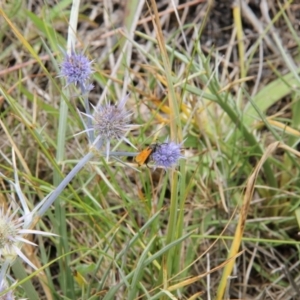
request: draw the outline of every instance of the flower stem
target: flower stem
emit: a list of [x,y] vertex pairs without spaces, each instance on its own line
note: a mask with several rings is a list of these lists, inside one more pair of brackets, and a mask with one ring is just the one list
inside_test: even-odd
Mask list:
[[74,177],[94,155],[91,151],[83,157],[78,163],[62,181],[50,195],[47,200],[43,204],[37,213],[37,215],[40,219],[44,214],[59,196],[63,190],[71,181]]

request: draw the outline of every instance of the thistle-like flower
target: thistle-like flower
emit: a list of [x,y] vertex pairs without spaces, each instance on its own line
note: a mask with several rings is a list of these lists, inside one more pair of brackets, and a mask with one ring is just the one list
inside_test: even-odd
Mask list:
[[24,225],[25,219],[29,216],[17,217],[18,209],[11,213],[12,207],[10,205],[5,214],[4,207],[0,208],[0,259],[11,264],[15,259],[18,256],[32,267],[32,268],[37,269],[31,261],[22,253],[21,248],[23,243],[37,246],[36,245],[23,237],[29,234],[40,234],[48,236],[55,234],[34,230],[26,229]]
[[132,114],[125,109],[125,104],[129,96],[125,96],[118,104],[114,105],[110,103],[106,103],[100,106],[94,107],[94,114],[92,115],[83,114],[92,119],[93,127],[84,131],[94,131],[96,136],[95,143],[102,141],[106,142],[106,154],[107,160],[109,155],[111,141],[116,140],[122,140],[129,144],[134,148],[136,148],[125,136],[127,132],[137,127],[137,125],[130,124],[130,118]]
[[166,169],[174,166],[177,164],[179,159],[184,157],[181,153],[181,148],[182,144],[177,144],[174,142],[167,142],[156,146],[155,150],[152,155],[152,158],[154,162],[155,166],[158,166]]
[[71,54],[64,53],[65,57],[61,65],[60,77],[66,77],[67,85],[73,83],[76,85],[78,84],[83,94],[90,91],[93,87],[89,82],[90,77],[93,72],[91,66],[92,62],[87,57],[82,54],[76,54],[75,50],[72,47]]

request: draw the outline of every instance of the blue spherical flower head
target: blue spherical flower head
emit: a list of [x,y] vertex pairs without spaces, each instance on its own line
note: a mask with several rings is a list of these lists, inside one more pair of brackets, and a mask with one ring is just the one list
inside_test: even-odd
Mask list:
[[152,158],[153,160],[155,165],[166,169],[175,166],[178,162],[179,159],[184,157],[181,154],[181,144],[178,144],[174,142],[166,142],[156,147],[154,153],[153,151]]
[[87,57],[82,54],[76,54],[73,48],[70,55],[66,53],[63,61],[61,64],[61,71],[59,76],[66,77],[67,85],[73,83],[76,85],[78,84],[82,92],[83,93],[87,92],[93,88],[88,82],[92,73],[91,62]]

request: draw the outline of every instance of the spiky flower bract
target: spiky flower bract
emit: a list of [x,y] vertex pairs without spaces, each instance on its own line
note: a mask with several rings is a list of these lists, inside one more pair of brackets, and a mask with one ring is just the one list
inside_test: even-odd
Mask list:
[[124,134],[128,129],[130,125],[128,124],[130,115],[126,110],[115,105],[107,104],[107,105],[96,107],[94,114],[94,118],[95,122],[94,124],[94,128],[97,134],[109,140],[115,139],[120,140],[124,135]]
[[65,56],[63,61],[61,64],[61,71],[59,76],[65,77],[67,81],[67,85],[73,83],[76,85],[78,84],[83,94],[89,91],[94,87],[89,83],[90,76],[93,72],[91,66],[92,62],[88,58],[82,54],[77,54],[72,47],[71,54],[64,53]]
[[181,154],[181,144],[178,144],[174,142],[167,142],[156,146],[154,153],[153,151],[152,158],[153,160],[155,165],[166,169],[175,166],[178,162],[179,159],[184,157]]
[[125,104],[129,96],[125,96],[117,105],[113,105],[110,103],[106,103],[103,105],[94,108],[94,115],[93,117],[95,134],[101,139],[105,139],[106,143],[106,150],[107,158],[109,154],[110,144],[112,140],[122,140],[134,147],[130,142],[125,136],[126,132],[130,130],[136,126],[130,124],[131,113],[125,109]]
[[10,206],[5,213],[4,207],[0,208],[0,261],[6,260],[5,261],[11,264],[15,259],[18,256],[27,263],[33,268],[36,269],[33,263],[22,253],[21,249],[23,242],[31,245],[37,245],[25,239],[26,235],[31,234],[53,235],[55,234],[35,230],[31,230],[24,227],[24,220],[27,216],[17,218],[18,209],[11,213],[12,207]]
[[125,104],[129,96],[125,96],[119,103],[115,105],[107,102],[94,108],[94,115],[89,115],[83,114],[92,119],[93,123],[93,128],[85,130],[88,131],[93,130],[96,136],[95,142],[100,140],[106,142],[106,157],[108,158],[109,155],[111,142],[114,140],[122,140],[129,144],[134,148],[136,147],[131,143],[125,136],[127,132],[138,126],[130,124],[130,118],[132,113],[127,111],[125,108]]

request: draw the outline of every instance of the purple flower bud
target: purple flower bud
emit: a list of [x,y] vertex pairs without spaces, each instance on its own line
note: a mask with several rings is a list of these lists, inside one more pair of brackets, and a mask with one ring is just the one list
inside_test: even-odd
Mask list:
[[158,145],[152,155],[152,159],[153,159],[155,165],[158,166],[165,168],[170,168],[176,165],[177,164],[179,159],[184,157],[181,154],[181,144],[177,144],[174,142],[169,142]]
[[88,82],[91,74],[93,73],[91,67],[92,62],[86,57],[82,54],[76,54],[73,48],[70,55],[66,53],[63,61],[61,64],[61,71],[59,76],[66,77],[67,85],[73,83],[76,85],[78,84],[83,93],[87,92],[93,87]]

